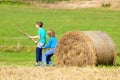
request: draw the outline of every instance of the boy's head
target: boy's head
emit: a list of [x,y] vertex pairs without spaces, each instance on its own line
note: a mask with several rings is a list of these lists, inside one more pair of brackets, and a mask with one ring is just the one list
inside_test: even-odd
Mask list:
[[55,37],[55,32],[52,30],[48,30],[47,33],[49,37]]
[[39,28],[43,26],[43,22],[37,22],[36,24],[36,28]]

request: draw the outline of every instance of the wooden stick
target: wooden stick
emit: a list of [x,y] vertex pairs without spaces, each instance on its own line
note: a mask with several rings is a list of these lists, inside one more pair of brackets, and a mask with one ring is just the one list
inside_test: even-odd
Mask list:
[[35,40],[34,39],[29,37],[29,36],[31,36],[26,33],[22,31],[24,30],[19,29],[18,31],[28,38],[31,39],[35,44]]

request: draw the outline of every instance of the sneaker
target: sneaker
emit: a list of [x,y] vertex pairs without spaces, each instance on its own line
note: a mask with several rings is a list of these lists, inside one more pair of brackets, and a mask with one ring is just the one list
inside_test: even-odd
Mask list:
[[54,67],[56,65],[52,64],[49,64],[49,67]]
[[35,66],[39,66],[41,65],[36,62]]

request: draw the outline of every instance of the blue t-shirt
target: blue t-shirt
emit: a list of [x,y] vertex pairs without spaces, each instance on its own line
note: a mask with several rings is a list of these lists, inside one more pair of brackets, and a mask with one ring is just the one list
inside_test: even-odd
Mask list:
[[48,42],[44,47],[45,49],[48,48],[56,48],[57,42],[56,38],[54,37],[50,37],[49,41]]
[[44,29],[43,28],[39,28],[38,30],[38,34],[40,37],[39,41],[38,42],[38,43],[42,43],[45,44],[46,42],[46,33]]

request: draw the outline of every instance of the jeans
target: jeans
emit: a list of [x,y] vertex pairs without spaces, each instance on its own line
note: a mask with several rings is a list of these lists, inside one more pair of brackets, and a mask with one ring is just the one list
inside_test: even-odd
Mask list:
[[41,61],[42,61],[42,48],[38,48],[37,46],[36,51],[36,62]]
[[48,65],[52,65],[51,58],[53,55],[55,48],[54,48],[52,49],[51,49],[47,51],[44,53],[43,53],[42,57],[42,61],[44,64],[45,65],[50,64]]

